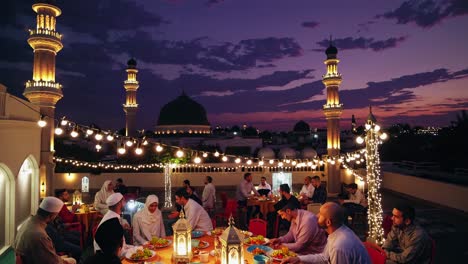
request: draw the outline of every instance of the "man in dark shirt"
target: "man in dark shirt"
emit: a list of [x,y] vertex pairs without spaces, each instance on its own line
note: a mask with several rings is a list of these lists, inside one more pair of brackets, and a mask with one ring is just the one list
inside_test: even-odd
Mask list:
[[85,264],[102,264],[100,263],[114,264],[121,263],[119,256],[121,249],[123,245],[123,239],[124,231],[118,219],[119,218],[111,218],[100,225],[96,233],[95,238],[96,242],[100,248],[94,255],[86,259]]
[[326,187],[321,185],[321,181],[319,176],[314,176],[312,179],[312,185],[313,185],[315,189],[312,199],[311,199],[313,203],[318,203],[323,204],[326,202],[327,196],[327,192]]
[[287,205],[289,203],[291,203],[295,205],[300,209],[301,205],[299,201],[295,196],[290,193],[290,188],[288,184],[281,184],[279,190],[279,191],[281,195],[281,200],[277,202],[274,206],[275,210],[275,212],[270,213],[269,212],[267,217],[268,221],[268,236],[271,237],[275,236],[275,238],[277,234],[273,234],[274,232],[273,227],[275,226],[275,222],[278,220],[279,221],[278,225],[278,229],[280,229],[283,225],[288,231],[290,227],[290,222],[286,220],[279,218],[277,218],[278,214],[277,212]]
[[122,179],[120,178],[119,177],[116,181],[116,183],[115,187],[114,192],[118,192],[122,194],[123,195],[125,195],[128,191],[127,186],[124,184]]

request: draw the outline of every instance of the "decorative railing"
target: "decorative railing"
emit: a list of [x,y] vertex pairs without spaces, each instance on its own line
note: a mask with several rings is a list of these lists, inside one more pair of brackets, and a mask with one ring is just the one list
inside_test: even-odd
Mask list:
[[40,29],[31,29],[29,30],[30,34],[30,36],[35,35],[47,35],[52,36],[60,40],[62,39],[62,34],[61,34],[57,32],[52,30],[44,29],[38,28]]

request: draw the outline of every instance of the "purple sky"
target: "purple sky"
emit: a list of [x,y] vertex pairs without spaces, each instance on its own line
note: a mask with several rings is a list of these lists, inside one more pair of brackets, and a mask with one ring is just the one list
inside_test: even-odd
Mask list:
[[[344,78],[340,90],[340,98],[344,106],[342,126],[348,129],[352,113],[356,115],[358,123],[363,123],[368,106],[372,105],[378,120],[385,125],[401,122],[408,122],[413,125],[448,125],[460,110],[468,108],[468,0],[387,1],[235,0],[100,0],[60,1],[56,2],[63,12],[57,22],[58,31],[63,33],[64,48],[57,56],[57,81],[63,84],[64,98],[57,104],[56,113],[84,125],[95,123],[106,129],[118,129],[124,127],[124,114],[122,107],[125,96],[124,85],[126,61],[133,56],[138,62],[140,87],[138,91],[138,127],[152,129],[156,123],[160,108],[166,103],[180,95],[182,90],[205,106],[211,126],[222,125],[246,124],[269,130],[290,130],[297,121],[304,120],[314,127],[325,127],[325,119],[321,109],[325,101],[324,87],[320,80],[325,71],[323,62],[329,36],[333,36],[340,60],[339,69]],[[0,59],[0,82],[7,85],[10,93],[21,96],[25,81],[31,79],[33,54],[26,41],[28,28],[35,28],[35,15],[30,6],[33,1],[19,0],[7,0],[6,8],[0,9],[0,44],[2,48]]]

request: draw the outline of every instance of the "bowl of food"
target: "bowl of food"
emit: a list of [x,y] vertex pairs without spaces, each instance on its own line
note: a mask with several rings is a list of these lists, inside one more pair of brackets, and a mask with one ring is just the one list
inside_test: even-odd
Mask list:
[[270,254],[273,250],[272,248],[267,246],[261,245],[252,245],[247,248],[247,250],[248,252],[254,255],[266,255]]
[[153,251],[147,248],[136,247],[131,250],[128,251],[125,256],[128,259],[132,261],[144,261],[150,259],[156,255],[157,254]]

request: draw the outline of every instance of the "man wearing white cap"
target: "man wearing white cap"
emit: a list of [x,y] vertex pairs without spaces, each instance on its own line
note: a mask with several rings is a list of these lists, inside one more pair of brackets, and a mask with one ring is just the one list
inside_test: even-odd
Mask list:
[[[113,193],[113,194],[109,196],[106,200],[106,204],[107,204],[109,210],[108,211],[100,222],[97,230],[99,230],[99,227],[105,222],[113,218],[117,218],[123,227],[125,229],[129,229],[129,226],[130,227],[128,223],[125,219],[121,219],[120,215],[124,206],[125,201],[123,195],[120,193]],[[126,245],[125,240],[125,239],[122,235],[123,245],[121,255],[125,255],[126,252],[131,246]],[[94,250],[95,252],[101,249],[95,239],[94,242]]]
[[17,255],[21,256],[23,264],[33,264],[37,263],[46,264],[63,264],[61,263],[76,264],[75,260],[71,258],[62,258],[56,254],[52,241],[45,231],[46,225],[55,219],[63,206],[63,202],[59,199],[54,197],[45,197],[39,207],[36,215],[30,217],[20,228],[14,242],[13,247]]

